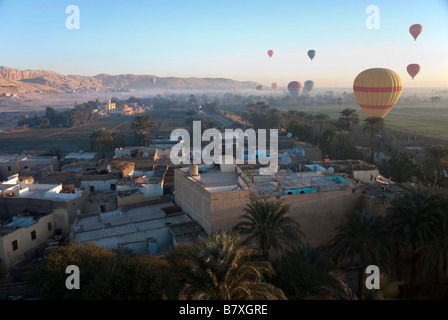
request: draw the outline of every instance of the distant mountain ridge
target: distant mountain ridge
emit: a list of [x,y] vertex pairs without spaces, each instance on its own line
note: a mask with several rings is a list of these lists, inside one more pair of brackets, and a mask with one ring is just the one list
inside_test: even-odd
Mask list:
[[[240,89],[254,89],[258,83],[247,81],[239,81],[222,78],[202,78],[160,77],[152,75],[139,75],[127,74],[115,75],[101,74],[94,76],[64,75],[59,74],[53,71],[45,70],[21,70],[0,66],[0,93],[6,92],[15,93],[23,93],[36,91],[61,93],[62,92],[88,92],[112,90],[147,90],[155,88],[164,89],[196,89],[200,90],[207,89],[223,90]],[[154,84],[152,79],[156,79]]]

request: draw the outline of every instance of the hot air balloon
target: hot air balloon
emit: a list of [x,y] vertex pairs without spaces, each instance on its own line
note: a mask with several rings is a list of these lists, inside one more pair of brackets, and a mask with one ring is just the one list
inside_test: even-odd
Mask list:
[[418,64],[409,64],[407,67],[407,71],[410,76],[411,76],[413,80],[415,76],[419,73],[420,69],[420,65]]
[[421,33],[423,29],[422,25],[418,24],[413,24],[409,29],[409,31],[413,37],[416,42],[417,37],[421,34]]
[[400,78],[397,73],[391,70],[383,68],[373,68],[365,70],[358,74],[354,81],[353,88],[355,97],[358,103],[368,117],[379,117],[384,118],[396,103],[401,95],[402,87],[402,83]]
[[303,87],[301,83],[297,81],[293,81],[289,83],[287,87],[289,92],[292,96],[298,96],[300,93]]
[[275,82],[273,83],[271,84],[273,85],[271,85],[274,90],[276,90],[278,88],[278,84]]
[[307,53],[310,59],[313,60],[314,56],[315,58],[316,52],[315,50],[309,50],[308,53]]
[[264,90],[265,87],[262,85],[257,85],[256,88],[258,90]]
[[270,58],[271,57],[272,57],[274,53],[274,51],[272,50],[268,50],[268,52],[267,52]]
[[311,80],[307,80],[306,82],[305,80],[304,87],[309,93],[313,88],[314,86],[314,82]]
[[155,86],[156,80],[156,78],[154,78],[150,81],[152,81],[153,86]]

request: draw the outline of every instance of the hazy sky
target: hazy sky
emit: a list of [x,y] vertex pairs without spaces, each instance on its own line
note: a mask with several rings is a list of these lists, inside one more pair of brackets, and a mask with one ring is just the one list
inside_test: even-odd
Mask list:
[[[448,87],[448,0],[349,0],[308,1],[296,0],[227,0],[223,1],[211,0],[128,0],[124,1],[98,0],[29,0],[0,0],[0,65],[21,69],[47,69],[63,74],[94,75],[101,73],[116,74],[150,74],[158,76],[197,77],[215,77],[254,81],[269,86],[273,81],[284,87],[289,81],[314,80],[316,87],[350,87],[357,74],[367,68],[376,67],[390,68],[399,74],[405,87]],[[79,7],[80,29],[66,29],[66,9],[70,4]],[[368,29],[365,22],[374,13],[365,11],[370,4],[379,8],[379,29]],[[406,65],[419,62],[422,69],[413,81],[406,71]],[[423,24],[423,32],[415,42],[409,32],[409,27],[416,23]],[[312,62],[307,55],[308,49],[315,49],[318,53]],[[275,52],[271,59],[267,53],[270,48]]]

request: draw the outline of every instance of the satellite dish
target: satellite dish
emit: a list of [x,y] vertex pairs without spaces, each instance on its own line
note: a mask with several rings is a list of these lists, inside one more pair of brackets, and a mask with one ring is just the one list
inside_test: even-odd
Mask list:
[[287,136],[288,138],[292,137],[292,133],[288,133]]
[[334,168],[332,167],[331,166],[328,170],[329,173],[334,173]]
[[291,159],[288,155],[284,157],[283,157],[281,161],[282,164],[285,165],[289,165],[291,163]]

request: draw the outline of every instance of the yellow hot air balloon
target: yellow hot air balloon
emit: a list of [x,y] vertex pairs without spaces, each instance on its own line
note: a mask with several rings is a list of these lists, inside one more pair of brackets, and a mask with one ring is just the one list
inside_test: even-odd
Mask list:
[[358,74],[354,81],[353,88],[355,97],[358,103],[368,117],[374,117],[372,116],[383,118],[389,113],[400,97],[402,89],[402,83],[400,78],[397,73],[389,69],[383,68],[374,68],[365,70]]

